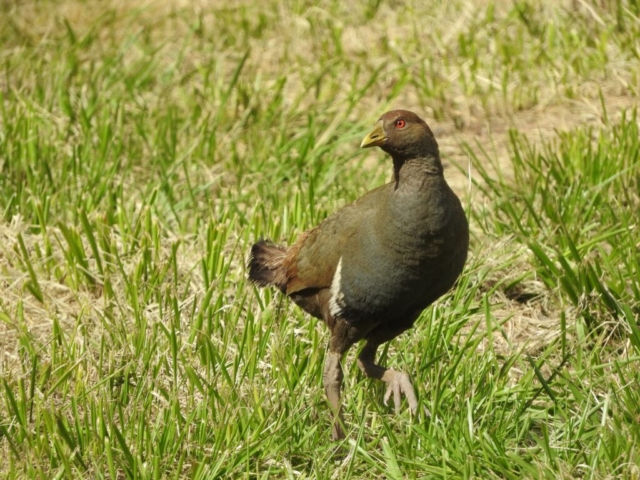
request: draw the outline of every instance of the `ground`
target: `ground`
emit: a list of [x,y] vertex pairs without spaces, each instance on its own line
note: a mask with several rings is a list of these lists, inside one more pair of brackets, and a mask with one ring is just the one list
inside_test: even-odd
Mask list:
[[[239,2],[90,2],[65,0],[58,2],[3,2],[0,24],[0,213],[0,477],[132,477],[471,478],[638,478],[640,429],[637,420],[640,298],[637,220],[640,163],[637,116],[640,66],[640,10],[634,1],[572,2],[362,2],[354,6],[332,1]],[[246,280],[246,258],[251,243],[261,236],[288,243],[340,206],[389,179],[391,167],[383,152],[357,149],[361,139],[382,112],[392,108],[413,109],[429,123],[439,143],[448,180],[465,205],[473,232],[469,261],[457,288],[424,313],[415,329],[393,342],[383,354],[385,363],[410,373],[431,416],[395,415],[381,404],[382,387],[363,379],[352,365],[346,371],[347,438],[342,456],[328,439],[329,415],[320,383],[327,331],[274,292],[255,290]]]

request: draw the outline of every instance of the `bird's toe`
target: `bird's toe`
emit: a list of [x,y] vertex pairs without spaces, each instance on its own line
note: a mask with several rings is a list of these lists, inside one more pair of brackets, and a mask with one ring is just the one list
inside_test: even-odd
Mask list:
[[395,410],[397,414],[399,413],[402,401],[402,394],[404,394],[407,399],[411,413],[416,414],[418,406],[417,398],[409,377],[406,373],[400,372],[395,372],[389,384],[384,396],[384,404],[386,405],[393,394]]

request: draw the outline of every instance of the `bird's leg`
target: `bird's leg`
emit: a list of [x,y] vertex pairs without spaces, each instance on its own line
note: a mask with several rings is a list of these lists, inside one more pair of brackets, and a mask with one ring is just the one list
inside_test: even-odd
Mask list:
[[394,338],[412,325],[413,319],[408,325],[400,326],[393,328],[385,325],[375,329],[368,335],[366,344],[358,356],[357,363],[361,371],[368,377],[381,380],[387,384],[387,390],[384,396],[385,405],[393,394],[396,413],[400,411],[402,393],[406,396],[410,409],[413,414],[417,413],[418,402],[412,385],[409,376],[405,373],[381,366],[375,363],[375,356],[377,349],[381,344]]
[[355,342],[361,339],[366,332],[351,325],[347,322],[341,319],[337,319],[333,324],[331,330],[331,336],[329,344],[329,351],[326,357],[323,375],[325,390],[329,403],[333,411],[332,434],[332,440],[339,440],[345,438],[343,427],[343,421],[341,401],[341,390],[343,379],[343,373],[341,365],[342,357]]
[[332,429],[332,440],[339,440],[345,437],[342,427],[343,420],[340,395],[343,378],[343,373],[341,365],[342,354],[333,351],[329,351],[326,357],[323,376],[325,391],[330,405],[333,412]]

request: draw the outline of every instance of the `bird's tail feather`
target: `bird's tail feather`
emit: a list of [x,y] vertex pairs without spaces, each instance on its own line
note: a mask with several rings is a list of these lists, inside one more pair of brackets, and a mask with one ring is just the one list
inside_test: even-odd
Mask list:
[[260,240],[252,246],[248,265],[249,271],[249,279],[258,286],[263,287],[271,285],[276,285],[283,293],[286,289],[286,270],[284,264],[287,252],[287,248],[274,244],[267,240]]

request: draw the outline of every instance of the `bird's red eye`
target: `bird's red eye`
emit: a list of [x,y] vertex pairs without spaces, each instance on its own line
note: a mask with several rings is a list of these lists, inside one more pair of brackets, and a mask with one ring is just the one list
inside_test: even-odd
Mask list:
[[399,119],[395,121],[395,126],[400,129],[405,127],[406,123],[404,119]]

